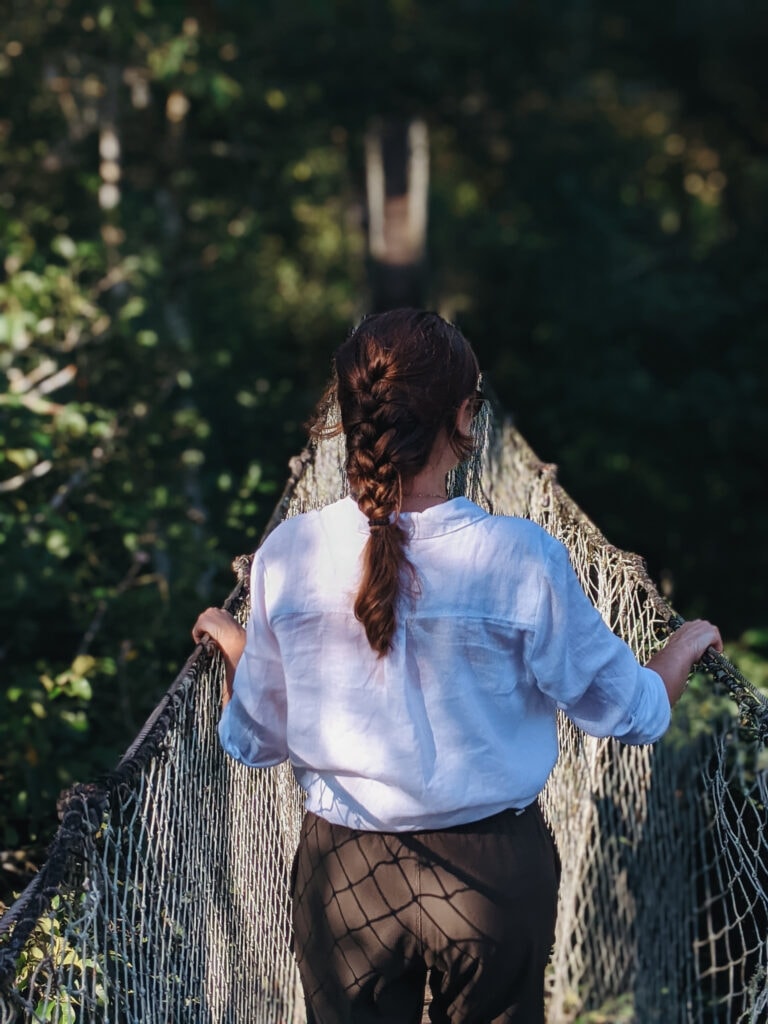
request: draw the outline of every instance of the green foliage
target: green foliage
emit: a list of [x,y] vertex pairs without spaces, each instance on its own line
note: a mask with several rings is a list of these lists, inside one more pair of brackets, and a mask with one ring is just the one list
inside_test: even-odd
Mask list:
[[102,970],[97,960],[84,954],[77,941],[64,934],[63,923],[71,919],[71,908],[63,906],[60,895],[52,899],[50,912],[39,920],[16,964],[16,983],[21,993],[26,995],[28,986],[34,986],[36,991],[46,991],[41,979],[48,971],[55,971],[59,977],[64,979],[64,985],[40,999],[34,1007],[34,1020],[42,1022],[54,1021],[58,1024],[75,1024],[83,1011],[83,991],[88,992],[90,1002],[102,1008],[106,1007],[106,994]]
[[751,629],[744,632],[738,641],[730,644],[727,649],[728,657],[753,684],[764,692],[768,694],[768,629]]
[[[28,843],[47,835],[58,790],[110,768],[179,667],[197,610],[229,592],[231,556],[254,545],[282,483],[288,458],[303,442],[301,429],[333,342],[353,317],[356,281],[349,262],[360,249],[359,233],[344,220],[344,147],[324,136],[296,132],[303,110],[284,109],[269,75],[238,55],[232,32],[205,34],[195,20],[140,7],[38,2],[16,11],[0,66],[5,109],[0,136],[0,261],[0,366],[7,386],[1,396],[0,514],[6,687],[0,711],[0,844]],[[273,118],[278,144],[266,145],[264,118]],[[243,123],[243,101],[262,115]],[[146,145],[157,132],[157,152]]]
[[600,1009],[576,1016],[574,1024],[635,1024],[634,999],[632,994],[627,994],[610,1000]]
[[0,700],[0,845],[47,836],[58,789],[110,767],[183,660],[196,611],[228,593],[230,557],[254,545],[285,476],[286,459],[304,443],[302,426],[327,374],[330,352],[365,305],[362,138],[372,115],[425,116],[431,139],[430,304],[456,316],[475,344],[493,385],[541,456],[560,460],[562,481],[616,544],[645,553],[653,576],[664,575],[682,614],[707,613],[735,637],[763,622],[767,548],[758,542],[767,406],[759,397],[767,360],[764,238],[768,176],[759,96],[765,73],[750,14],[712,3],[698,17],[669,19],[667,5],[603,3],[554,19],[547,4],[388,2],[133,4],[28,0],[5,19],[0,58],[0,368],[0,544],[5,694]]

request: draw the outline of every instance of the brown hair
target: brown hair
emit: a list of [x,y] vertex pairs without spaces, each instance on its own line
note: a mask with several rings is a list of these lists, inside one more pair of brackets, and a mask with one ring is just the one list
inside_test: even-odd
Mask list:
[[398,521],[404,484],[426,466],[440,431],[444,430],[459,461],[470,456],[473,440],[459,431],[456,418],[463,400],[476,394],[479,372],[476,356],[459,330],[433,312],[402,309],[365,317],[336,352],[334,359],[336,385],[347,450],[346,469],[352,494],[369,523],[371,532],[363,554],[363,573],[354,606],[355,615],[363,625],[370,645],[381,657],[391,649],[396,623],[396,606],[404,575],[413,573],[406,551],[408,536]]

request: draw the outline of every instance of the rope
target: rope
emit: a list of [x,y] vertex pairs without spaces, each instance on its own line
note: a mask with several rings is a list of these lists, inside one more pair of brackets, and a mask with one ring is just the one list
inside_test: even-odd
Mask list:
[[[225,757],[215,732],[223,667],[216,652],[199,644],[114,771],[98,783],[74,787],[60,802],[61,824],[42,870],[0,922],[0,1024],[21,1021],[255,1024],[303,1024],[304,1004],[289,947],[290,868],[302,813],[302,797],[287,765],[253,772]],[[571,1024],[579,1015],[667,1024],[757,1024],[768,1019],[768,840],[765,829],[767,700],[725,659],[713,653],[702,658],[702,668],[715,680],[703,706],[693,687],[683,696],[664,742],[640,749],[586,736],[560,719],[561,756],[541,801],[563,858],[557,941],[547,979],[549,1024]],[[640,557],[611,546],[557,483],[556,466],[541,463],[512,425],[487,409],[476,421],[477,454],[450,479],[451,494],[464,493],[490,511],[530,517],[566,543],[580,582],[607,622],[645,660],[681,621],[654,589]],[[268,526],[346,494],[343,439],[337,436],[307,449],[291,463],[289,480]],[[237,583],[226,604],[240,622],[247,620],[250,555],[234,560]]]

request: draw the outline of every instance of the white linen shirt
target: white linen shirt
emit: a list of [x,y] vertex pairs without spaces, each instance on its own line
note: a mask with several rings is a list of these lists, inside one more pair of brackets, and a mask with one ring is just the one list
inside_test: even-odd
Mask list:
[[222,714],[218,731],[225,751],[244,764],[263,768],[289,758],[311,811],[332,822],[359,829],[390,831],[443,828],[531,804],[543,787],[557,759],[556,707],[594,737],[612,735],[634,745],[656,741],[669,726],[670,705],[660,676],[638,664],[629,647],[611,632],[580,587],[563,545],[528,520],[489,515],[465,497],[400,517],[409,533],[408,555],[417,573],[417,594],[400,599],[392,651],[380,659],[372,650],[352,610],[360,575],[360,557],[369,534],[368,522],[350,497],[283,522],[254,555],[251,576],[251,609],[244,653],[237,667],[232,697]]

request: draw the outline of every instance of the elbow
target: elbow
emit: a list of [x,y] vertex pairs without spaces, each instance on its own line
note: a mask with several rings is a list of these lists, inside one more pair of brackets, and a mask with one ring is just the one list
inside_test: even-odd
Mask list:
[[246,729],[231,721],[225,710],[218,725],[218,735],[222,747],[229,756],[248,767],[267,768],[278,764],[288,759],[288,751],[285,736],[275,734],[255,724]]

